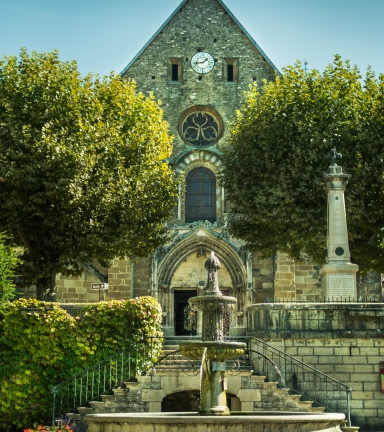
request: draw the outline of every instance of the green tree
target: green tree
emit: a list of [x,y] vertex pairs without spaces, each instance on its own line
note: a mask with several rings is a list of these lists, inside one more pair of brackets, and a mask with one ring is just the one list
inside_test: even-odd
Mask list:
[[177,185],[173,174],[166,161],[172,149],[167,123],[162,119],[162,111],[152,97],[146,98],[141,94],[137,94],[134,82],[127,81],[114,74],[102,79],[91,75],[81,78],[75,62],[61,62],[57,52],[29,56],[23,48],[19,57],[6,57],[0,61],[0,184],[0,228],[12,234],[17,242],[25,248],[25,263],[20,271],[24,285],[36,283],[38,299],[52,299],[56,274],[75,275],[82,272],[81,264],[97,260],[104,266],[115,256],[145,256],[165,241],[167,230],[164,223],[176,201]]
[[20,261],[16,253],[14,248],[10,245],[8,245],[9,237],[4,234],[0,232],[0,312],[6,303],[10,300],[14,298],[16,286],[14,285],[15,271],[17,266]]
[[369,69],[363,82],[358,69],[336,56],[333,64],[328,66],[323,73],[313,70],[306,73],[299,63],[283,70],[282,76],[277,76],[275,82],[265,82],[260,92],[254,85],[247,94],[245,102],[232,126],[230,143],[224,150],[224,168],[222,180],[235,213],[230,222],[230,230],[233,235],[246,241],[251,250],[258,251],[264,256],[271,256],[279,250],[299,261],[303,250],[320,263],[324,262],[326,254],[327,204],[323,173],[329,164],[325,157],[334,146],[343,155],[342,164],[345,173],[353,174],[345,193],[352,260],[359,264],[362,272],[370,270],[384,271],[383,241],[384,237],[384,165],[384,75],[377,77]]

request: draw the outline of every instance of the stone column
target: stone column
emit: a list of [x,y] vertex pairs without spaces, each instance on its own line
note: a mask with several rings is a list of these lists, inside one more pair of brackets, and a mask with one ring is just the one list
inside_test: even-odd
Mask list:
[[203,358],[202,365],[201,394],[200,409],[199,413],[202,415],[230,415],[226,400],[226,388],[227,384],[225,376],[226,362],[215,362],[208,358]]
[[157,279],[158,273],[158,260],[157,251],[156,251],[152,254],[151,273],[151,295],[158,300],[159,300],[158,286],[158,277]]
[[[345,189],[351,176],[343,173],[342,167],[333,162],[328,168],[324,175],[328,192],[328,223],[327,246],[327,260],[320,273],[322,280],[323,294],[327,300],[333,301],[350,300],[357,300],[356,274],[358,270],[358,265],[350,263],[350,255],[344,194]],[[335,150],[331,150],[332,159],[341,158],[341,155],[337,154]]]
[[179,186],[178,206],[177,215],[177,220],[180,221],[182,220],[182,208],[181,210],[182,202],[182,193],[181,186]]

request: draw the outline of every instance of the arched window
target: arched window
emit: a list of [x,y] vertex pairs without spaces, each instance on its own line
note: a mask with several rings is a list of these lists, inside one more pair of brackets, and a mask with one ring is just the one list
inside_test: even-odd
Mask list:
[[189,223],[200,220],[207,220],[212,223],[216,221],[216,178],[211,170],[204,168],[195,168],[188,175],[186,181],[187,186],[186,191],[186,204],[185,219],[186,223]]

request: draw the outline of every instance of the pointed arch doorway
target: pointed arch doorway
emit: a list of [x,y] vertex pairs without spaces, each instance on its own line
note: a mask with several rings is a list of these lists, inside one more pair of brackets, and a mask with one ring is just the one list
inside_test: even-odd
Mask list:
[[[174,318],[173,322],[174,332],[175,336],[193,336],[201,334],[202,316],[201,314],[191,310],[188,303],[189,298],[197,296],[203,295],[206,282],[206,272],[204,265],[206,260],[207,252],[201,248],[186,256],[176,269],[171,280],[171,296],[167,299],[171,303],[169,306],[173,304]],[[231,295],[232,291],[232,282],[230,274],[224,264],[222,264],[219,277],[220,287],[224,295]],[[226,328],[227,332],[229,332],[230,315],[228,313],[225,318]]]

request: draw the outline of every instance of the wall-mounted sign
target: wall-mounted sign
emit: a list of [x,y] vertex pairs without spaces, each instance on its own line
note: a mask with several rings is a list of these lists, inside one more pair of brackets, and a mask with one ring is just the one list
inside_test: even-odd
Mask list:
[[380,390],[384,395],[384,362],[380,362],[379,364],[380,368]]
[[92,283],[91,285],[91,289],[94,290],[108,290],[108,283]]

